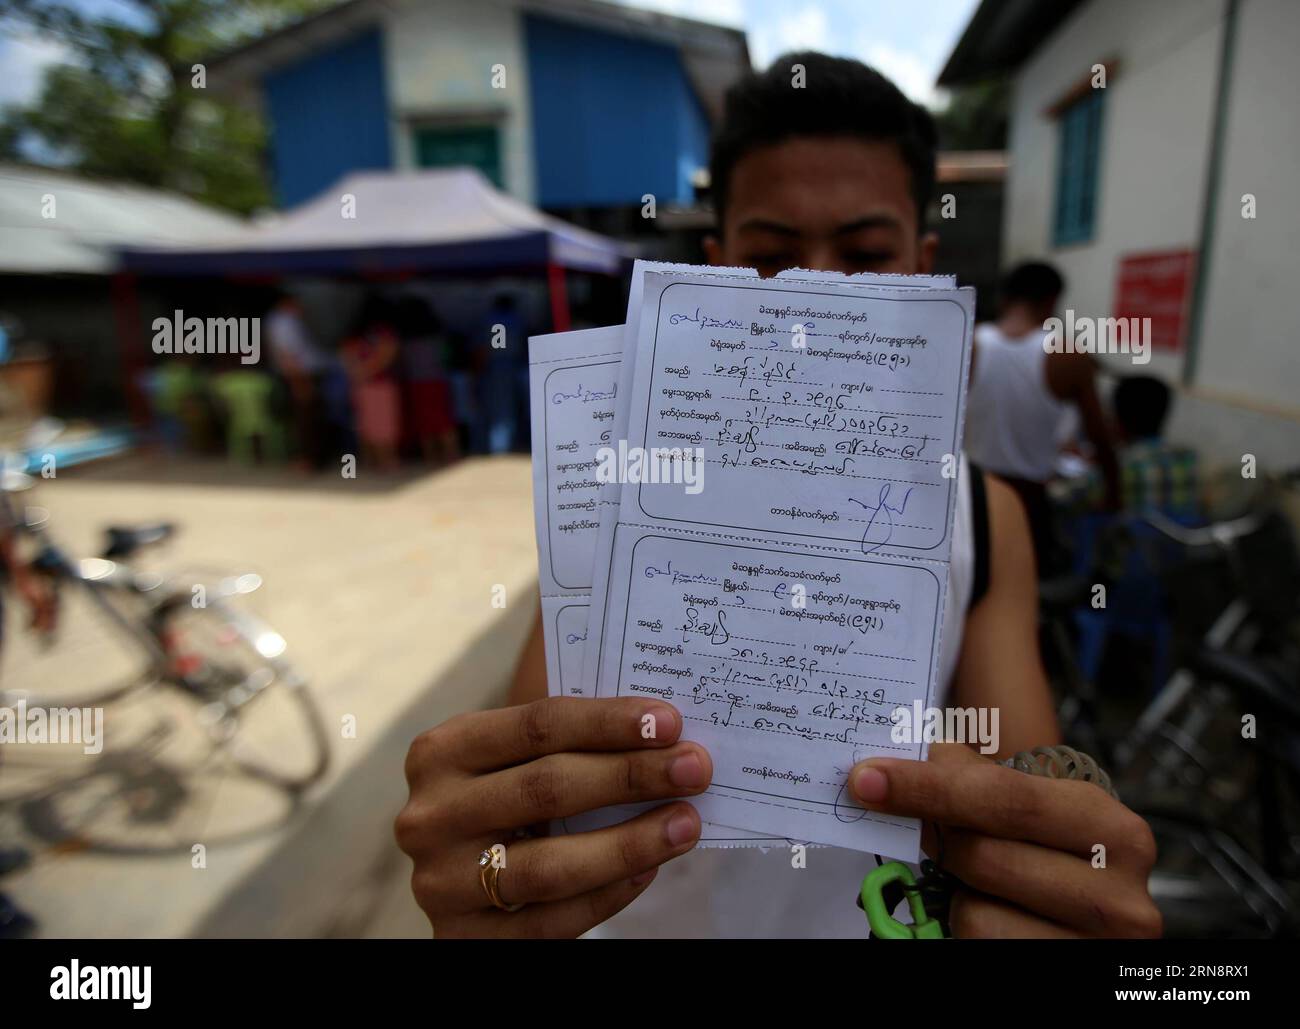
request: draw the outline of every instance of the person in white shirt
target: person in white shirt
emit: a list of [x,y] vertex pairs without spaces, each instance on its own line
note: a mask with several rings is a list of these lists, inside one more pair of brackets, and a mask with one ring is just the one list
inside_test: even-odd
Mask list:
[[306,471],[320,466],[323,438],[320,378],[327,368],[327,360],[314,339],[305,321],[301,302],[294,295],[283,293],[267,316],[267,328],[272,360],[288,389],[300,462]]
[[1096,390],[1093,358],[1087,353],[1047,352],[1045,321],[1053,315],[1065,285],[1060,273],[1047,263],[1029,262],[1016,266],[1002,281],[998,320],[976,326],[967,404],[965,448],[972,461],[1003,479],[1020,497],[1028,518],[1040,573],[1053,566],[1052,516],[1045,486],[1055,473],[1063,424],[1076,412],[1107,485],[1107,502],[1113,510],[1118,498],[1117,465],[1106,421]]

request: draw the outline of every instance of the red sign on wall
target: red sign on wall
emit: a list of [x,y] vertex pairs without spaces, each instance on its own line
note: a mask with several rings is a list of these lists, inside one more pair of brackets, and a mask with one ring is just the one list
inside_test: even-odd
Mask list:
[[1185,345],[1193,283],[1195,252],[1189,249],[1127,255],[1120,258],[1114,316],[1118,318],[1149,318],[1151,322],[1151,345],[1153,350],[1181,352]]

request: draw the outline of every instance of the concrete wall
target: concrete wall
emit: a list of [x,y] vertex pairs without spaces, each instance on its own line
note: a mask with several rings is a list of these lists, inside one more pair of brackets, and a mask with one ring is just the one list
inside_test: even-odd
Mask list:
[[[1206,318],[1200,346],[1196,384],[1300,413],[1300,341],[1294,309],[1295,276],[1300,267],[1300,199],[1297,195],[1296,169],[1300,166],[1300,116],[1295,108],[1300,92],[1300,6],[1292,0],[1250,0],[1242,5],[1231,89],[1206,301]],[[1242,195],[1250,193],[1256,198],[1256,218],[1242,218]]]
[[[663,202],[691,200],[693,172],[707,163],[709,125],[675,47],[588,28],[563,20],[524,14],[512,0],[440,0],[436,3],[394,3],[377,28],[309,56],[266,77],[265,86],[273,127],[272,152],[279,203],[297,204],[355,168],[417,167],[415,137],[421,128],[494,127],[498,132],[503,188],[526,202],[555,207],[594,207],[637,204],[647,192]],[[505,87],[494,87],[494,67],[504,69]]]
[[[530,203],[535,200],[529,73],[520,15],[513,5],[492,0],[442,0],[435,4],[423,3],[400,6],[389,15],[385,27],[388,85],[396,166],[414,168],[413,135],[417,124],[435,125],[459,118],[478,124],[496,124],[499,130],[504,183],[508,192]],[[505,66],[505,88],[493,89],[493,65]]]
[[[1178,4],[1132,4],[1122,0],[1095,0],[1079,9],[1028,61],[1014,84],[1003,257],[1004,264],[1045,256],[1060,267],[1069,284],[1064,303],[1079,313],[1099,317],[1111,315],[1120,254],[1196,246],[1219,38],[1220,0],[1192,0]],[[1106,86],[1095,232],[1092,242],[1058,248],[1051,246],[1058,157],[1058,122],[1044,110],[1088,74],[1093,64],[1114,59],[1121,65]],[[1182,361],[1159,354],[1149,367],[1176,376]]]
[[[1002,263],[1045,257],[1059,266],[1069,283],[1063,305],[1093,318],[1113,315],[1120,256],[1135,252],[1198,247],[1224,12],[1223,0],[1134,4],[1123,0],[1095,0],[1079,8],[1030,58],[1017,75],[1012,104]],[[1292,290],[1283,270],[1296,267],[1300,203],[1286,184],[1300,154],[1300,130],[1292,107],[1300,86],[1300,67],[1293,58],[1300,38],[1300,6],[1286,0],[1249,0],[1242,4],[1217,223],[1199,364],[1190,395],[1180,397],[1169,433],[1197,447],[1213,461],[1237,462],[1246,445],[1265,464],[1295,463],[1300,441],[1300,370],[1283,329]],[[1095,231],[1092,241],[1058,248],[1051,245],[1059,142],[1056,120],[1044,112],[1100,63],[1115,60],[1120,65],[1106,85]],[[1181,382],[1184,356],[1160,352],[1143,371]],[[1240,218],[1242,192],[1261,197],[1261,216],[1253,222]],[[1125,357],[1112,357],[1116,373],[1135,370]]]

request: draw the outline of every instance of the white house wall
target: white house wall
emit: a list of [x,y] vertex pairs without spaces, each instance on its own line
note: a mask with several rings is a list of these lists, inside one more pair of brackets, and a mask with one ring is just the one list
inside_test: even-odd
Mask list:
[[[1068,281],[1063,304],[1082,316],[1112,316],[1120,258],[1129,253],[1198,247],[1224,12],[1223,0],[1141,3],[1126,0],[1094,0],[1078,9],[1027,61],[1016,77],[1012,103],[1002,264],[1044,257],[1059,266]],[[1242,5],[1217,234],[1194,395],[1180,398],[1169,431],[1219,461],[1236,461],[1247,443],[1263,464],[1295,464],[1300,443],[1300,366],[1287,333],[1298,244],[1294,176],[1300,153],[1300,120],[1294,108],[1300,92],[1300,62],[1296,61],[1300,4],[1290,0],[1246,0]],[[1106,87],[1094,238],[1090,242],[1055,248],[1052,243],[1058,152],[1058,124],[1045,110],[1089,74],[1094,63],[1119,62]],[[1146,368],[1134,368],[1125,357],[1109,357],[1116,372],[1145,371],[1177,384],[1183,375],[1182,355],[1156,354]],[[1242,222],[1240,195],[1253,191],[1268,202],[1254,222]]]
[[[515,5],[497,0],[439,0],[435,2],[408,2],[395,8],[385,22],[387,80],[393,119],[394,160],[399,168],[415,167],[410,117],[426,115],[441,110],[451,113],[502,109],[501,132],[502,173],[507,192],[529,203],[535,196],[533,173],[527,63],[521,15]],[[499,64],[505,68],[505,89],[492,88],[492,67]]]
[[[1293,0],[1249,0],[1241,9],[1210,269],[1205,322],[1195,380],[1202,387],[1300,412],[1300,333],[1295,302],[1300,261],[1300,108],[1300,5]],[[1256,218],[1242,218],[1244,194],[1255,196]],[[1291,459],[1300,464],[1300,452]]]

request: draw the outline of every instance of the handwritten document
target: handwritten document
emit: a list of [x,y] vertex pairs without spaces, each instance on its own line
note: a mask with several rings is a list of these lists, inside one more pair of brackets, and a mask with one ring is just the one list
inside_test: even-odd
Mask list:
[[[597,483],[597,451],[627,437],[629,406],[618,401],[630,391],[635,362],[622,363],[624,347],[635,346],[635,324],[535,336],[530,341],[530,402],[533,445],[534,503],[539,552],[539,573],[550,693],[582,696],[581,671],[596,553],[609,553],[620,497],[618,483]],[[676,264],[637,261],[628,310],[639,311],[647,272],[686,272],[758,279],[754,271],[743,269],[712,269]],[[860,275],[852,281],[909,288],[955,285],[950,276]],[[786,275],[816,280],[828,277],[808,272],[791,272]]]
[[[628,317],[624,328],[624,351],[636,354],[647,275],[679,273],[719,277],[724,280],[742,278],[760,281],[756,272],[751,269],[704,267],[677,264],[637,261],[634,266],[629,292]],[[909,276],[867,273],[848,276],[801,270],[791,270],[780,274],[775,281],[858,283],[865,285],[890,286],[900,290],[914,290],[932,288],[956,288],[955,276]],[[618,484],[606,485],[602,495],[600,532],[596,542],[596,559],[595,579],[600,580],[606,557],[611,551],[618,515],[621,492]],[[636,362],[628,359],[620,364],[618,383],[620,402],[616,404],[613,426],[614,439],[628,439],[630,412],[628,399],[631,395]],[[598,646],[604,623],[597,618],[587,627],[594,646]],[[594,665],[583,677],[594,676]]]
[[[688,268],[638,265],[627,326],[540,338],[533,343],[534,462],[547,656],[552,691],[574,695],[662,697],[685,713],[685,737],[702,742],[715,760],[714,786],[695,802],[714,838],[738,841],[770,838],[808,840],[915,859],[919,833],[915,822],[868,813],[847,798],[846,773],[857,760],[874,754],[922,758],[924,743],[892,740],[890,712],[916,700],[928,706],[937,669],[974,295],[939,279],[896,282],[799,273],[767,281]],[[613,451],[619,481],[611,486],[597,470]],[[673,473],[672,451],[692,459]],[[618,339],[634,347],[620,363]]]
[[[549,694],[579,696],[595,554],[602,505],[617,508],[618,492],[596,482],[596,451],[614,442],[613,422],[619,364],[623,345],[623,326],[537,336],[530,339],[530,387],[535,513],[539,551],[539,579]],[[704,824],[701,846],[755,846],[785,843],[784,837]],[[627,413],[622,411],[621,425],[626,427]]]
[[614,441],[614,419],[623,342],[622,325],[534,337],[530,341],[530,403],[533,446],[534,505],[539,551],[539,577],[549,693],[581,695],[580,680],[592,582],[594,551],[600,529],[602,504],[617,506],[617,497],[596,481],[596,450]]
[[[790,538],[857,544],[863,554],[893,552],[946,559],[955,486],[951,471],[958,446],[959,408],[965,363],[960,340],[970,320],[959,291],[908,293],[876,289],[869,303],[864,286],[845,296],[823,287],[774,286],[658,273],[647,278],[646,316],[641,322],[628,437],[644,447],[707,447],[707,489],[694,492],[642,484],[624,493],[630,517],[672,525],[708,524]],[[945,454],[950,472],[942,475]]]

